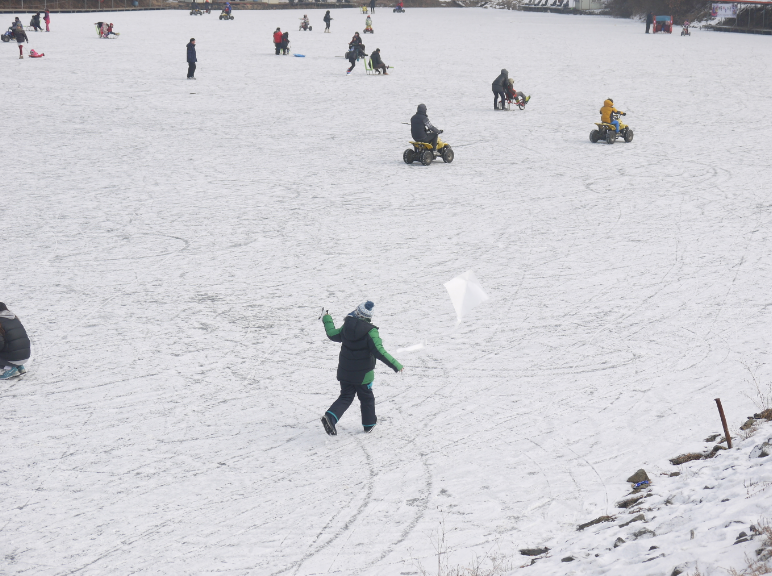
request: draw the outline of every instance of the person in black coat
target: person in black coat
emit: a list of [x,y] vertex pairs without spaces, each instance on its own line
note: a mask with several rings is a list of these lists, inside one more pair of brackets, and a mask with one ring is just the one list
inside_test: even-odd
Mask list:
[[40,22],[40,12],[37,12],[34,16],[33,14],[30,24],[36,32],[38,31],[42,31],[42,28]]
[[[506,69],[502,69],[500,75],[492,82],[492,90],[494,94],[494,109],[504,109],[506,100],[506,86],[508,79],[508,72]],[[501,107],[497,106],[497,102],[500,97],[501,103]]]
[[388,75],[387,71],[387,67],[381,58],[380,54],[380,50],[378,47],[371,55],[371,60],[372,68],[379,73],[383,73],[384,75]]
[[426,105],[420,104],[417,108],[417,113],[411,117],[411,135],[416,142],[432,143],[433,150],[437,148],[438,137],[443,131],[435,127],[428,119]]
[[646,14],[646,29],[645,33],[648,34],[650,33],[650,28],[653,23],[653,14],[654,13],[650,12]]
[[354,397],[358,396],[361,406],[362,425],[366,433],[370,433],[378,421],[375,412],[375,398],[372,390],[375,374],[376,360],[380,360],[395,372],[401,372],[404,367],[385,350],[377,327],[372,324],[374,302],[366,301],[361,304],[344,319],[344,323],[337,329],[328,311],[322,318],[327,337],[332,341],[341,343],[337,373],[337,378],[340,384],[341,394],[320,419],[328,435],[337,435],[336,425],[353,401]]
[[370,0],[370,9],[371,13],[374,13],[374,9],[376,4],[376,0]]
[[288,55],[289,53],[289,44],[288,31],[284,31],[282,35],[281,50],[284,55]]
[[196,43],[195,38],[191,38],[189,43],[186,45],[187,49],[187,53],[188,71],[187,78],[195,80],[194,74],[196,69],[197,56],[196,55]]
[[324,23],[325,21],[325,28],[324,32],[326,33],[330,32],[330,23],[332,19],[330,15],[330,11],[328,9],[323,18]]
[[9,311],[4,303],[0,302],[0,380],[8,379],[26,372],[24,365],[29,359],[31,355],[31,347],[29,338],[19,318]]

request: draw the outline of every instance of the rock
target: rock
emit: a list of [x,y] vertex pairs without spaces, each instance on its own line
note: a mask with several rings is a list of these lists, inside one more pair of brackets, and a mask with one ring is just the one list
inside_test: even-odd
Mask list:
[[624,523],[619,525],[620,529],[626,527],[635,522],[640,521],[645,521],[645,517],[643,514],[639,514],[634,517],[628,521]]
[[678,566],[676,566],[671,573],[671,575],[669,576],[678,576],[684,573],[682,569]]
[[705,439],[704,442],[711,443],[715,441],[722,435],[719,433],[714,433],[716,434],[712,434]]
[[636,484],[645,481],[650,480],[647,474],[644,469],[640,469],[627,479],[628,483]]
[[651,546],[649,549],[649,551],[656,550],[654,549],[659,549],[659,547],[657,546]]
[[646,528],[642,528],[632,534],[634,540],[645,538],[650,538],[655,536],[656,534],[652,531]]
[[609,516],[601,516],[586,523],[581,524],[577,527],[577,531],[581,531],[589,527],[600,523],[613,521],[616,518]]
[[755,419],[751,417],[744,424],[740,426],[740,430],[744,430],[743,431],[747,430],[751,428],[756,424]]
[[763,458],[772,455],[772,437],[765,442],[761,444],[754,447],[751,451],[749,457],[752,458]]
[[521,555],[528,556],[538,556],[547,553],[550,549],[545,547],[546,548],[542,548],[520,549],[519,551]]
[[737,537],[735,542],[734,543],[735,545],[741,543],[749,541],[748,535],[746,532],[742,531]]
[[744,538],[748,536],[748,534],[746,532],[742,531],[737,537],[737,539]]
[[727,502],[731,499],[728,498],[723,499],[721,500],[722,504],[723,502]]
[[734,543],[734,545],[741,543],[748,542],[749,540],[749,538],[743,538],[736,540]]
[[568,556],[561,559],[561,562],[571,562],[575,560],[572,556]]
[[701,453],[686,453],[669,460],[671,464],[676,465],[681,465],[690,461],[699,460],[703,459],[704,455]]
[[615,540],[613,547],[616,548],[626,542],[623,538],[619,537]]
[[727,448],[718,444],[716,444],[712,449],[705,457],[708,458],[713,458],[719,451],[723,450],[727,450]]
[[618,502],[615,504],[619,508],[629,508],[641,501],[645,497],[642,495],[640,496],[634,496]]
[[677,477],[681,475],[681,473],[680,471],[676,471],[669,474],[669,477]]
[[754,414],[754,418],[757,419],[772,420],[772,408],[769,408],[757,414]]

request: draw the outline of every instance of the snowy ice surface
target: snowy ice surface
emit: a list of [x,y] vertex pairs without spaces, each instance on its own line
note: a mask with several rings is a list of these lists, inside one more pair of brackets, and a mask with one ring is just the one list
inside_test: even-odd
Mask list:
[[[322,34],[321,10],[308,11],[314,31],[296,32],[301,11],[236,12],[234,22],[180,11],[52,16],[51,33],[30,33],[30,45],[46,57],[20,60],[14,43],[0,45],[0,71],[5,140],[2,150],[2,300],[21,316],[33,339],[34,359],[25,378],[0,383],[0,574],[130,574],[388,575],[416,573],[415,559],[434,563],[431,539],[444,518],[453,563],[463,564],[494,548],[506,555],[574,533],[577,524],[609,512],[628,489],[625,479],[640,467],[670,469],[666,459],[703,446],[701,439],[720,428],[713,399],[720,396],[732,426],[754,411],[744,365],[769,362],[772,199],[769,38],[695,31],[691,37],[645,34],[641,22],[476,9],[376,10],[366,51],[380,46],[390,77],[366,77],[361,62],[348,78],[342,56],[352,33],[365,27],[363,14],[333,8],[332,34]],[[318,418],[335,398],[338,346],[326,340],[317,310],[324,304],[337,321],[368,297],[388,351],[425,344],[404,357],[404,377],[379,367],[375,384],[379,425],[372,435],[363,435],[356,400],[333,439],[324,434]],[[453,164],[404,165],[409,118],[422,101],[457,153]],[[443,283],[471,268],[491,298],[458,325]],[[632,144],[591,144],[587,137],[607,97],[612,97],[636,133]],[[525,111],[494,112],[490,84],[503,66],[532,99]],[[658,568],[621,552],[614,575],[662,574]],[[306,58],[276,57],[270,37],[276,25],[289,30],[293,49]],[[185,45],[192,35],[198,42],[197,82],[186,81]],[[716,558],[725,568],[739,559],[730,541],[715,541]],[[120,39],[98,40],[92,23],[113,20]],[[762,365],[759,376],[769,382],[772,370]]]

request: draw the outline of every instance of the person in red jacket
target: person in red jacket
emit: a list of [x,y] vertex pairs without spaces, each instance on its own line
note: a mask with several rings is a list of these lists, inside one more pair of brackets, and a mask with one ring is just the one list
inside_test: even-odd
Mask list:
[[282,41],[283,41],[281,29],[278,26],[276,30],[273,34],[273,41],[275,45],[275,54],[280,56]]
[[46,32],[50,32],[50,26],[49,28],[50,22],[50,13],[48,9],[46,9],[45,12],[44,21],[46,24]]

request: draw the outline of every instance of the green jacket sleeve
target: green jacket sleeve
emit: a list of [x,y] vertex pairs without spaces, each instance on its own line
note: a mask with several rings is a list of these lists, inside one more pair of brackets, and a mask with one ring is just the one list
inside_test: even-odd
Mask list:
[[390,355],[384,348],[377,328],[374,328],[368,332],[370,339],[371,350],[376,358],[380,360],[391,368],[396,372],[397,372],[404,367]]
[[342,338],[341,334],[342,328],[335,328],[335,326],[332,318],[329,314],[325,314],[322,319],[328,339],[337,342],[342,342]]

